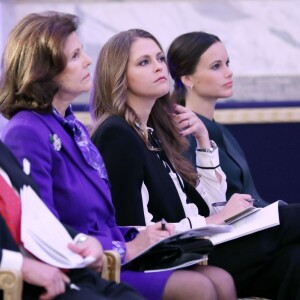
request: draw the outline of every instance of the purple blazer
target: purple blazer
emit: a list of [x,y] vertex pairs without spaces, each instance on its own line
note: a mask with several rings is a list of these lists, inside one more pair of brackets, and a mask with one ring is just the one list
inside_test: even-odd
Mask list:
[[[56,119],[52,114],[41,114],[30,111],[21,111],[14,116],[8,123],[3,132],[3,140],[16,156],[20,163],[27,158],[31,166],[31,174],[39,186],[41,197],[45,203],[61,222],[67,224],[77,230],[96,237],[102,244],[104,249],[112,249],[112,240],[124,241],[123,235],[116,223],[115,216],[115,211],[111,199],[110,191],[105,181],[101,179],[96,170],[89,166],[84,159],[82,154],[73,139]],[[61,141],[61,148],[58,152],[49,138],[55,133]]]
[[[94,236],[100,241],[104,249],[112,249],[112,241],[124,241],[129,229],[116,226],[115,212],[112,202],[109,187],[105,181],[100,178],[97,171],[87,164],[82,154],[73,139],[52,114],[41,114],[31,111],[21,111],[10,120],[4,129],[2,137],[4,141],[21,163],[25,157],[31,163],[31,174],[39,187],[41,197],[45,203],[61,222],[70,226],[78,231]],[[121,280],[133,286],[147,299],[161,299],[167,281],[172,271],[148,273],[129,271],[121,271]],[[61,141],[61,149],[57,151],[50,139],[55,133]]]

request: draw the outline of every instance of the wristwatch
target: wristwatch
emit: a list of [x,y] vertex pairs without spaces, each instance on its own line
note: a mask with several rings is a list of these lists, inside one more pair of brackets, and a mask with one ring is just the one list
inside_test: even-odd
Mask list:
[[210,148],[197,148],[197,151],[201,152],[212,153],[216,148],[217,150],[217,144],[212,140],[210,140],[211,146]]

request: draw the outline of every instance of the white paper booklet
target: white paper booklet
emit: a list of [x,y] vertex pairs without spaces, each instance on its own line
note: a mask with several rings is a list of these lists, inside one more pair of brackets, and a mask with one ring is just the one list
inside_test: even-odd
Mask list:
[[203,257],[198,259],[192,260],[187,262],[173,267],[161,269],[151,270],[146,270],[143,272],[148,273],[152,273],[164,271],[180,269],[189,267],[190,266],[194,266],[192,265],[199,264],[201,262],[207,261],[208,260],[208,256],[207,255],[203,255]]
[[261,209],[250,215],[248,215],[241,219],[231,224],[233,230],[229,232],[213,235],[210,239],[214,245],[215,245],[229,241],[246,235],[272,227],[276,226],[280,224],[278,209],[278,206],[286,204],[286,203],[280,200],[273,203]]
[[138,257],[146,253],[150,250],[162,244],[165,244],[173,242],[177,240],[181,240],[191,238],[204,238],[208,237],[210,240],[212,236],[213,236],[217,234],[230,232],[233,228],[232,225],[218,225],[211,224],[197,228],[191,229],[185,231],[177,232],[175,234],[163,239],[156,243],[150,246],[145,249],[137,256],[132,259],[125,262],[121,265],[125,265],[136,259]]
[[68,247],[68,243],[72,243],[73,239],[65,228],[47,207],[35,192],[28,186],[24,186],[21,190],[20,194],[22,211],[21,220],[21,238],[25,249],[42,261],[56,267],[68,269],[85,267],[95,260],[93,257],[88,257],[84,258],[78,254],[71,251]]
[[[122,266],[131,269],[133,264],[138,265],[141,260],[144,260],[145,255],[149,260],[149,254],[153,253],[153,251],[160,251],[162,254],[165,246],[169,250],[169,246],[174,242],[180,245],[180,241],[192,238],[200,239],[199,242],[204,239],[209,238],[218,233],[231,231],[232,227],[231,225],[215,225],[211,224],[209,225],[185,231],[179,232],[160,241],[154,244],[147,248],[143,251],[137,256],[130,260],[123,263]],[[167,264],[160,268],[146,269],[142,271],[147,272],[157,272],[165,270],[172,270],[189,266],[207,260],[207,256],[205,253],[202,255],[198,254],[196,259],[194,256],[191,260],[189,256],[189,258],[184,261],[178,260],[175,262],[171,261]],[[207,248],[207,243],[203,242],[203,249]],[[174,253],[176,252],[175,248],[173,243]],[[201,247],[199,243],[199,249]]]

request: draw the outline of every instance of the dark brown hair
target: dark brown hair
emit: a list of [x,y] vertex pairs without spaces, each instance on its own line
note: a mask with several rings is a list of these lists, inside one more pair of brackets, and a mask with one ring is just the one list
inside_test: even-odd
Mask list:
[[168,51],[167,56],[167,60],[170,74],[174,81],[174,90],[171,97],[173,101],[178,103],[185,106],[185,99],[186,89],[184,85],[181,80],[181,76],[189,75],[193,74],[195,71],[202,54],[212,45],[217,42],[220,42],[220,40],[217,36],[204,32],[200,31],[198,32],[192,32],[181,35],[176,38],[171,44]]
[[62,72],[66,66],[67,60],[64,53],[64,45],[67,38],[71,33],[77,30],[79,21],[77,17],[70,14],[55,12],[46,12],[40,14],[34,13],[30,14],[25,17],[14,27],[9,36],[2,60],[2,71],[0,85],[0,110],[4,116],[10,119],[17,112],[25,109],[46,112],[50,110],[54,95],[58,89],[58,85],[54,82],[53,78]]

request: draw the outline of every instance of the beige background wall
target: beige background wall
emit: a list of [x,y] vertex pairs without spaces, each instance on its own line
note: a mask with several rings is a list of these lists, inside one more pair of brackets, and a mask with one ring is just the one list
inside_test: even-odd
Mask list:
[[[101,47],[109,37],[120,31],[135,27],[139,27],[150,31],[160,40],[165,50],[176,36],[185,32],[196,30],[204,30],[218,35],[226,45],[230,54],[231,66],[235,74],[235,91],[233,100],[240,101],[251,100],[255,101],[300,100],[300,0],[234,0],[168,1],[100,1],[85,0],[79,1],[59,1],[1,0],[0,5],[0,53],[2,50],[8,33],[14,24],[27,13],[45,10],[56,10],[74,13],[78,15],[82,22],[80,34],[87,51],[95,61]],[[84,95],[76,102],[87,103],[88,95]]]

